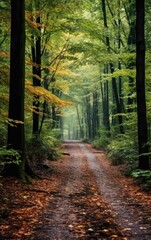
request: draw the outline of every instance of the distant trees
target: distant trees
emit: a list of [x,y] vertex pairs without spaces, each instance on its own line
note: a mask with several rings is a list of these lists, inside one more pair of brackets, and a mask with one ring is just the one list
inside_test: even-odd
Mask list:
[[[95,140],[102,144],[105,134],[110,140],[114,149],[119,147],[119,155],[122,151],[123,157],[125,152],[129,158],[136,158],[138,153],[139,162],[138,167],[144,169],[149,169],[148,158],[149,154],[147,133],[148,135],[147,124],[146,110],[145,85],[145,73],[144,58],[145,54],[144,41],[141,36],[141,45],[140,42],[140,33],[142,36],[142,23],[144,26],[142,11],[144,11],[144,6],[138,5],[142,2],[136,1],[126,1],[128,0],[113,2],[103,0],[101,1],[95,1],[99,4],[96,6],[87,4],[88,9],[95,9],[91,17],[95,24],[89,22],[87,18],[84,25],[82,18],[79,21],[79,29],[83,34],[83,30],[89,34],[88,40],[83,42],[83,45],[77,43],[73,44],[73,49],[81,49],[85,57],[83,60],[87,62],[87,69],[84,78],[89,82],[89,87],[83,84],[83,96],[84,94],[80,115],[80,107],[78,113],[78,119],[81,119],[80,124],[84,118],[83,124],[84,136]],[[89,67],[92,68],[92,61],[94,66],[98,65],[100,68],[100,78],[98,73],[98,80],[92,77],[88,70]],[[94,90],[96,87],[97,99],[97,106],[94,105]],[[98,125],[94,122],[96,117],[98,117]],[[91,88],[92,79],[95,81]],[[100,90],[98,87],[98,82],[100,82]],[[121,144],[121,139],[123,139],[123,147]],[[129,141],[132,146],[130,151]],[[98,110],[95,116],[95,108]],[[141,8],[141,13],[137,10]],[[136,46],[137,48],[137,58],[136,55]],[[139,15],[139,24],[138,21],[138,13]],[[116,147],[114,140],[116,139]],[[137,15],[137,23],[136,20],[136,13]],[[137,113],[138,115],[138,123],[137,120]],[[94,71],[95,67],[91,69]],[[136,98],[136,92],[137,94],[137,101]]]

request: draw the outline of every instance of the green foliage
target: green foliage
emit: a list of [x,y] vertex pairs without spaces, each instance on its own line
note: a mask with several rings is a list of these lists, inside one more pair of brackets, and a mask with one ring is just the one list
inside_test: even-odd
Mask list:
[[[40,137],[42,136],[31,138],[33,139],[28,139],[26,143],[26,149],[27,158],[30,160],[28,161],[33,161],[34,159],[35,163],[42,161],[46,159],[50,160],[54,160],[58,159],[61,155],[60,146],[60,142],[53,134],[49,136],[45,136],[47,135]],[[57,131],[57,136],[58,138],[59,134]]]
[[135,140],[133,140],[132,136],[122,134],[124,135],[119,135],[113,140],[111,142],[107,147],[108,153],[109,158],[111,159],[113,164],[122,164],[127,162],[131,165],[132,165],[133,170],[136,166],[135,165],[136,160],[138,156],[137,148],[136,145]]
[[87,138],[85,138],[81,140],[83,141],[81,142],[86,143],[90,143],[90,140]]
[[151,188],[151,171],[149,170],[143,170],[137,169],[135,170],[131,173],[132,178],[133,177],[136,178],[136,179],[138,183],[145,184],[147,188],[148,187],[150,186]]
[[106,149],[108,145],[110,140],[108,136],[105,134],[101,134],[101,136],[100,137],[96,137],[92,142],[92,146],[96,148],[97,149],[102,149],[106,150]]
[[6,164],[16,164],[18,165],[20,163],[21,159],[19,151],[12,149],[6,149],[6,147],[1,147],[0,150],[0,166],[4,166]]
[[7,145],[6,144],[7,128],[5,124],[1,124],[0,127],[0,135],[1,133],[0,142],[0,147]]
[[143,180],[151,180],[151,171],[149,170],[143,170],[137,169],[133,171],[131,175],[136,178],[141,178]]

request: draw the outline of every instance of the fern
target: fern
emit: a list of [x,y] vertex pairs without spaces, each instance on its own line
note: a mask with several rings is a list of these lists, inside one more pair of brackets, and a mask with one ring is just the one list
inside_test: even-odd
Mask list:
[[19,151],[12,149],[6,149],[6,147],[1,147],[0,150],[0,165],[3,166],[7,164],[16,164],[18,165],[20,163],[21,159]]

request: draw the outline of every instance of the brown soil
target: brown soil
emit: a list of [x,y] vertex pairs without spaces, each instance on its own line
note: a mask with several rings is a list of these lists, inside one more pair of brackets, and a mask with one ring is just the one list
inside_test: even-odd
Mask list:
[[136,185],[132,179],[124,177],[119,170],[117,166],[112,166],[106,157],[105,153],[101,151],[97,152],[88,144],[84,144],[76,142],[67,142],[63,144],[64,152],[70,155],[65,155],[61,160],[53,162],[47,161],[48,169],[38,169],[43,180],[35,180],[32,185],[23,185],[20,181],[13,178],[1,178],[0,191],[1,189],[1,208],[0,212],[1,218],[1,224],[0,239],[26,240],[70,240],[79,239],[83,240],[92,239],[100,240],[105,239],[117,239],[122,240],[126,239],[147,240],[151,239],[151,195],[145,193]]

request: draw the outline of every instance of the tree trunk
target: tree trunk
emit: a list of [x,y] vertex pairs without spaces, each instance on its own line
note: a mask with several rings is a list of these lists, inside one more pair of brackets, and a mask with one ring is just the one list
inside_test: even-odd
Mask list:
[[84,133],[83,129],[80,118],[79,109],[77,104],[76,106],[77,118],[79,126],[80,134],[80,138],[84,139],[82,138],[84,138]]
[[[10,64],[10,84],[9,107],[9,120],[12,121],[13,119],[13,126],[9,124],[8,127],[8,137],[7,144],[9,149],[11,148],[19,151],[21,155],[21,161],[19,165],[10,164],[12,165],[6,165],[5,170],[5,175],[14,175],[23,178],[25,177],[25,148],[24,125],[24,104],[25,82],[25,1],[16,0],[12,0],[11,3],[11,46],[10,53],[11,51]],[[21,121],[17,123],[15,121]]]
[[[38,134],[39,126],[39,112],[38,114],[39,110],[39,97],[35,95],[34,97],[33,104],[33,110],[34,108],[33,117],[33,135],[34,135]],[[36,53],[35,38],[36,37],[32,36],[33,43],[32,44],[32,59],[33,63],[36,63]],[[38,86],[40,85],[40,81],[34,76],[33,77],[33,86]],[[35,65],[34,64],[32,68],[32,72],[35,76],[37,73],[37,69]]]
[[[107,80],[103,83],[101,81],[100,85],[101,83],[101,89],[102,101],[103,117],[103,124],[105,128],[105,129],[107,132],[107,136],[110,136],[110,128],[109,113],[109,86],[108,86],[109,84]],[[108,67],[107,63],[104,67],[104,73],[107,74],[108,72]]]
[[92,135],[93,139],[97,136],[97,132],[99,128],[99,118],[98,114],[99,116],[98,105],[98,96],[97,91],[94,91],[93,94],[93,101],[92,116]]
[[[33,62],[37,64],[37,67],[33,66],[33,74],[35,74],[39,77],[41,78],[41,37],[40,33],[41,29],[39,28],[38,27],[39,31],[39,35],[35,41],[33,37],[33,43],[32,52]],[[33,107],[35,111],[34,113],[33,111],[33,135],[39,135],[39,106],[40,104],[39,99],[40,101],[39,96],[34,96]],[[35,77],[33,77],[33,86],[41,86],[41,84],[40,80]],[[36,21],[39,25],[41,21],[39,15],[36,20]],[[36,3],[37,7],[36,7],[39,11],[39,5],[40,5],[39,1]]]
[[[116,111],[118,115],[119,129],[121,134],[124,134],[123,119],[122,115],[120,114],[122,113],[121,108],[122,107],[120,103],[118,91],[117,86],[116,79],[114,76],[112,79],[112,87],[115,100],[116,106]],[[113,64],[110,64],[111,72],[112,73],[114,72],[114,68]]]
[[139,153],[139,168],[142,169],[149,169],[149,158],[147,154],[148,154],[148,139],[147,124],[146,109],[145,88],[145,49],[144,28],[144,16],[145,12],[144,7],[144,0],[137,0],[136,3],[136,79],[137,99],[137,107],[138,127],[138,133]]
[[[128,43],[128,49],[130,53],[134,53],[136,50],[136,26],[134,16],[136,15],[135,2],[134,0],[129,5],[129,9],[127,10],[125,9],[127,13],[128,11],[127,19],[130,28],[129,33],[128,40],[127,45]],[[132,97],[132,93],[133,94],[135,90],[136,92],[135,85],[135,81],[133,77],[129,77],[129,86],[128,103],[128,107],[127,111],[129,112],[133,112],[134,111],[134,107],[132,106],[134,102],[134,97]],[[136,64],[135,59],[131,59],[131,61],[129,61],[128,66],[129,69],[132,69],[136,67]],[[135,101],[136,103],[136,98]]]
[[91,114],[91,109],[90,98],[90,94],[88,91],[86,98],[85,97],[86,102],[85,100],[86,106],[86,115],[87,127],[88,129],[87,128],[88,132],[88,139],[92,139],[92,129]]

